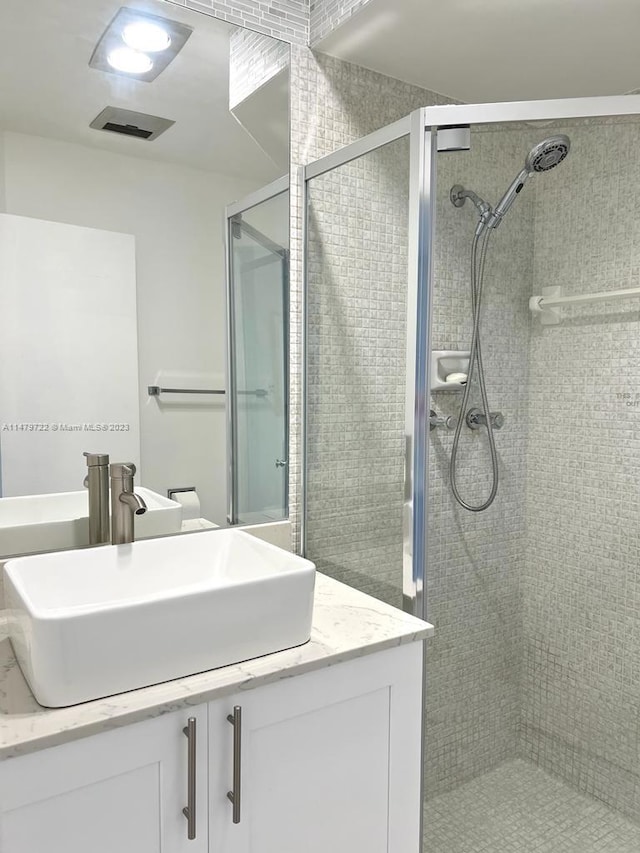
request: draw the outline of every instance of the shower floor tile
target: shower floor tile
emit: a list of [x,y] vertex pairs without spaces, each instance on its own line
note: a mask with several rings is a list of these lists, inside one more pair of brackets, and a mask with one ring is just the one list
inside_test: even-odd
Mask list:
[[640,827],[605,805],[577,791],[529,763],[515,759],[449,792],[425,802],[425,836],[424,853],[605,853],[640,853]]

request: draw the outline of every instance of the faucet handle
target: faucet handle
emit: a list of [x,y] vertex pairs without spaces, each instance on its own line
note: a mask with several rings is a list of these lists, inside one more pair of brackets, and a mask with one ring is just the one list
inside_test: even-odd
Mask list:
[[86,450],[83,454],[86,458],[88,467],[101,466],[109,465],[109,454],[96,453],[86,452]]
[[115,479],[134,478],[136,471],[136,467],[134,463],[112,463],[110,466],[110,477]]

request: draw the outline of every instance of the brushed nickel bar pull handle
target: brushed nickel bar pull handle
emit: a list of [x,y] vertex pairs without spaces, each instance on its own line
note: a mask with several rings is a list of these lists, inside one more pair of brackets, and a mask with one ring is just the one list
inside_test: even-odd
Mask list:
[[241,819],[241,750],[242,728],[242,710],[241,706],[234,706],[233,715],[228,715],[227,720],[234,726],[233,745],[233,789],[227,793],[227,797],[233,805],[233,824],[239,824]]
[[187,726],[183,728],[183,732],[188,740],[188,805],[182,810],[187,820],[188,824],[187,836],[188,840],[192,840],[196,839],[196,717],[190,717],[187,722]]

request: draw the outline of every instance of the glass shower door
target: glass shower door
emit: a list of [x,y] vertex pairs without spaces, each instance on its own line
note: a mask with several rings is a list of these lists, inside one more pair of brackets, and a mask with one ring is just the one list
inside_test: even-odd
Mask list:
[[407,287],[409,258],[410,147],[408,137],[402,136],[312,176],[307,179],[306,400],[306,497],[305,552],[320,571],[397,607],[403,607],[403,571],[412,556],[404,551],[404,532],[407,510],[405,476],[408,315],[412,298]]
[[288,190],[269,198],[245,210],[234,212],[228,219],[229,271],[229,429],[230,446],[229,485],[229,523],[261,523],[286,518],[288,514],[288,297],[289,275],[288,226]]

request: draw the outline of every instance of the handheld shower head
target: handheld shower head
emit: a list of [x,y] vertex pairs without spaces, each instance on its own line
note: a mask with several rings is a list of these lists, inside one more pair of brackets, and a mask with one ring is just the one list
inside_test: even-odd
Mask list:
[[526,157],[524,169],[516,177],[494,209],[492,219],[487,223],[488,227],[497,228],[505,214],[507,213],[529,177],[537,173],[549,171],[561,163],[569,153],[570,147],[570,139],[565,135],[558,135],[547,138],[535,145]]
[[523,188],[528,178],[534,174],[549,171],[561,163],[569,153],[571,144],[569,137],[563,134],[559,134],[545,139],[535,145],[526,157],[524,167],[513,181],[493,211],[487,203],[472,191],[466,189],[460,185],[456,185],[451,188],[450,195],[451,202],[457,207],[463,206],[466,198],[470,198],[478,210],[479,218],[476,234],[478,235],[486,228],[496,229]]
[[544,172],[556,167],[566,158],[570,150],[570,139],[565,135],[558,135],[547,138],[533,147],[527,156],[525,163],[525,167],[530,174],[537,172]]

